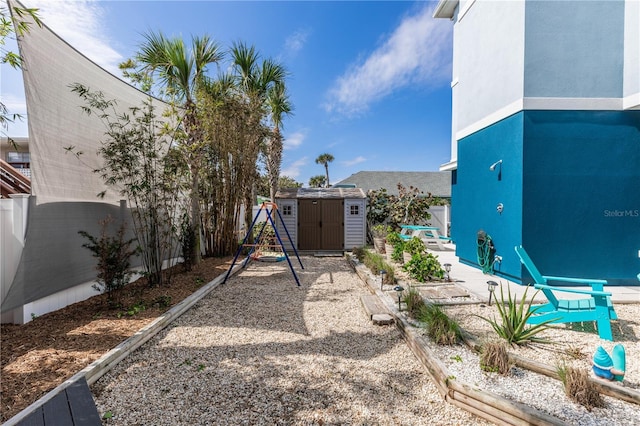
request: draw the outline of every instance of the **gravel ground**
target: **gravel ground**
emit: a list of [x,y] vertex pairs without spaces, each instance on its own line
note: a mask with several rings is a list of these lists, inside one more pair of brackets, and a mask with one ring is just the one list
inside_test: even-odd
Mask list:
[[[582,406],[571,401],[565,394],[561,382],[517,367],[512,368],[511,375],[504,377],[494,373],[486,373],[479,369],[479,356],[473,351],[461,346],[450,347],[431,345],[430,347],[444,363],[451,374],[461,381],[526,404],[541,410],[575,425],[640,425],[640,406],[615,399],[607,396],[603,396],[606,406],[588,411]],[[638,361],[640,328],[640,304],[618,304],[614,306],[620,320],[612,322],[614,342],[601,340],[593,328],[580,329],[579,325],[553,325],[538,336],[551,340],[554,344],[535,344],[509,350],[521,356],[550,366],[565,365],[586,370],[592,376],[591,361],[596,348],[601,344],[610,354],[614,344],[621,343],[625,348],[627,364],[624,380],[619,386],[640,390],[640,365]],[[450,317],[455,318],[463,328],[479,338],[481,342],[494,338],[495,334],[488,323],[479,316],[492,318],[498,314],[494,306],[467,305],[446,307],[445,310]]]
[[344,259],[303,257],[304,271],[296,267],[302,286],[298,288],[285,262],[274,264],[255,263],[212,292],[168,327],[116,366],[91,387],[99,412],[113,414],[104,424],[113,425],[251,425],[272,424],[463,425],[482,425],[486,422],[443,401],[425,370],[406,346],[395,326],[377,326],[372,324],[361,307],[360,296],[369,292]]

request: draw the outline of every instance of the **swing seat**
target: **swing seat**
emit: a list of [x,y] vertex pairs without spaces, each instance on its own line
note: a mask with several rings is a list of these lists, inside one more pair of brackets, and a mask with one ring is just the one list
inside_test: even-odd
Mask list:
[[277,255],[270,255],[259,254],[255,255],[252,255],[252,259],[257,261],[268,262],[279,262],[284,261],[286,258],[285,254],[276,256]]

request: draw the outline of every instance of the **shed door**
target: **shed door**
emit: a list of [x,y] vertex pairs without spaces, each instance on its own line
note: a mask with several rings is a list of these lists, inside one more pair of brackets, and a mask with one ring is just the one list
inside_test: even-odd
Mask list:
[[332,200],[321,200],[322,210],[322,219],[321,226],[322,230],[321,234],[323,250],[342,250],[344,247],[344,217],[343,200]]
[[304,199],[298,201],[298,249],[303,250],[317,250],[321,249],[321,229],[320,225],[321,221],[321,206],[319,200],[312,200]]
[[343,250],[344,246],[344,223],[343,200],[314,200],[304,199],[298,201],[298,248],[301,250]]

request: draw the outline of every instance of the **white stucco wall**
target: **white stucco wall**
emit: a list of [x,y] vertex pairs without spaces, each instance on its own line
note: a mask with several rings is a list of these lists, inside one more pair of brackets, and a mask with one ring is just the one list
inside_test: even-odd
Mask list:
[[460,3],[454,19],[453,74],[452,82],[453,122],[454,146],[457,140],[480,129],[521,109],[524,83],[524,19],[525,3],[518,1],[470,1]]
[[640,1],[636,0],[625,0],[624,46],[624,85],[623,89],[624,103],[623,105],[625,109],[629,108],[640,109]]

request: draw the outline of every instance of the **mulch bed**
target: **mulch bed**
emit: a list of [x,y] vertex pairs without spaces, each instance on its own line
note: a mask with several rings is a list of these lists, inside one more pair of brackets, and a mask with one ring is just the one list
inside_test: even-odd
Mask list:
[[187,273],[179,264],[171,270],[171,284],[151,288],[144,277],[128,285],[121,296],[119,308],[110,307],[104,294],[98,295],[56,311],[38,317],[24,325],[2,324],[0,333],[1,385],[0,391],[1,401],[0,422],[6,421],[138,331],[173,306],[192,294],[199,288],[228,270],[232,258],[207,258]]

